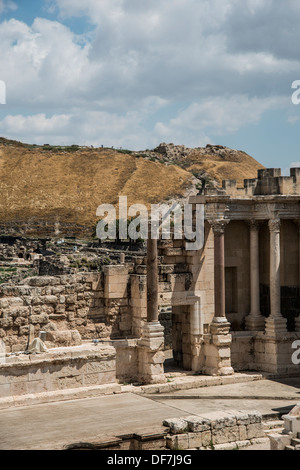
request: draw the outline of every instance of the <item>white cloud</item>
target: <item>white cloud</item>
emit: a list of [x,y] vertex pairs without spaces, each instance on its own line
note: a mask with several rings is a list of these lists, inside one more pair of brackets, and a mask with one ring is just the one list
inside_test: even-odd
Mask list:
[[[236,132],[243,126],[259,122],[265,112],[290,106],[290,84],[296,79],[300,64],[299,53],[295,54],[296,44],[289,41],[293,34],[298,37],[300,7],[296,0],[286,0],[287,9],[274,0],[153,0],[53,0],[47,3],[52,12],[58,11],[57,22],[37,17],[31,26],[13,19],[0,23],[0,79],[5,81],[7,88],[7,117],[0,120],[0,130],[18,138],[18,132],[27,140],[43,142],[44,138],[80,142],[144,148],[157,143],[162,139],[197,146],[211,141],[210,136]],[[86,16],[94,28],[92,35],[77,36],[63,22],[65,18]],[[0,9],[11,4],[0,0]],[[23,120],[19,110],[24,110]]]
[[10,0],[0,0],[0,14],[4,12],[4,11],[11,10],[16,10],[18,8],[15,2],[14,2]]
[[233,133],[246,125],[258,123],[265,111],[285,106],[286,98],[267,98],[263,99],[257,98],[250,98],[244,95],[234,95],[229,97],[215,97],[192,104],[178,114],[176,118],[171,119],[167,124],[158,121],[155,130],[159,135],[167,137],[176,136],[178,144],[182,140],[190,141],[195,146],[200,146],[199,141],[204,145],[204,139],[209,140],[208,135],[218,135],[220,136]]

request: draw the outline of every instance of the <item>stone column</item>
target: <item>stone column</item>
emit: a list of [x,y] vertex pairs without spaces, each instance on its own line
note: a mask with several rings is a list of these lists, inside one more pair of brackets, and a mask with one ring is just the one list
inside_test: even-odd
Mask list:
[[203,328],[200,315],[200,298],[194,297],[195,302],[190,305],[190,334],[191,356],[191,371],[199,371],[203,367],[201,355],[201,351],[203,342]]
[[275,335],[278,333],[287,331],[286,326],[287,321],[281,316],[281,307],[280,302],[281,298],[280,291],[281,286],[280,283],[280,225],[281,223],[279,218],[269,220],[270,240],[270,314],[266,321],[266,333],[269,335]]
[[[296,223],[298,230],[298,246],[299,250],[298,259],[298,286],[300,291],[300,219],[293,221]],[[299,317],[298,315],[295,319],[295,331],[300,331],[300,313],[299,311]],[[299,294],[300,296],[300,293]]]
[[211,223],[214,234],[214,280],[215,302],[215,312],[213,322],[216,323],[223,323],[227,322],[225,311],[225,259],[224,238],[224,234],[225,228],[229,221],[227,220],[220,220]]
[[158,306],[158,265],[157,244],[157,240],[149,238],[147,242],[147,322],[158,322],[159,311]]
[[229,333],[230,325],[226,318],[225,311],[225,263],[224,234],[225,228],[229,221],[223,219],[210,222],[214,233],[214,286],[215,308],[214,318],[210,326],[210,338],[206,338],[205,351],[205,372],[210,375],[232,375],[234,372],[231,366],[231,345],[232,337]]
[[246,329],[252,331],[257,331],[264,330],[265,322],[264,318],[260,312],[260,303],[259,280],[259,222],[254,220],[249,221],[250,233],[250,314],[246,318]]
[[158,270],[157,239],[151,239],[151,232],[149,229],[149,237],[147,243],[147,322],[142,329],[142,336],[138,343],[139,367],[139,381],[143,383],[162,383],[166,381],[164,374],[164,368],[163,364],[165,359],[163,350],[164,348],[164,328],[158,320],[159,313],[158,302]]

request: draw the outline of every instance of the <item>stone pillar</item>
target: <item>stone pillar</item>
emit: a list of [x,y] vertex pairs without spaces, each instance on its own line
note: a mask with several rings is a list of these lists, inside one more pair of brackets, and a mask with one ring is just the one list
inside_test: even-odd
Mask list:
[[225,261],[224,238],[224,232],[225,228],[229,221],[224,220],[220,221],[212,222],[212,226],[214,234],[214,280],[215,302],[215,312],[213,322],[216,323],[227,323],[225,312]]
[[158,270],[157,239],[151,239],[151,231],[149,231],[149,237],[147,243],[147,322],[142,329],[142,336],[138,343],[139,381],[146,384],[157,383],[162,383],[166,381],[164,374],[164,339],[164,328],[158,320],[159,313],[158,302]]
[[252,331],[257,331],[264,330],[265,322],[264,318],[260,312],[260,303],[259,280],[259,222],[254,220],[253,220],[249,222],[250,232],[250,314],[246,318],[246,329]]
[[147,322],[158,322],[159,311],[158,304],[158,263],[157,244],[157,240],[149,238],[147,242]]
[[[298,230],[298,247],[299,251],[298,258],[298,286],[300,291],[300,221],[299,219],[294,221],[296,223]],[[300,331],[300,311],[299,314],[295,319],[295,331]],[[300,293],[299,294],[300,296]]]
[[281,286],[280,283],[280,219],[269,219],[270,241],[270,314],[266,321],[266,334],[273,336],[279,333],[287,331],[286,326],[287,321],[281,316],[281,307],[280,302],[281,298],[280,291]]
[[225,311],[225,263],[224,234],[225,228],[229,221],[223,219],[210,222],[214,233],[214,283],[215,305],[215,312],[213,320],[210,326],[210,339],[206,338],[205,353],[206,357],[205,372],[211,375],[230,375],[234,373],[231,364],[231,345],[232,337],[229,333],[230,325],[226,318]]
[[191,348],[191,371],[198,371],[202,369],[203,365],[201,354],[203,341],[203,328],[201,320],[200,309],[200,298],[194,297],[195,302],[190,305],[190,339],[189,337]]

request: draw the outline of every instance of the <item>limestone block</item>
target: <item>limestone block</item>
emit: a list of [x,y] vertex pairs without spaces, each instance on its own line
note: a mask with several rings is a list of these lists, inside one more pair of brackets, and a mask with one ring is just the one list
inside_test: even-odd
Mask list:
[[284,424],[284,425],[286,432],[292,433],[293,435],[297,435],[298,432],[300,432],[300,416],[293,416],[290,414],[283,416]]
[[3,298],[1,299],[0,300],[0,309],[7,308],[9,307],[9,302],[7,298]]
[[58,314],[64,314],[65,312],[65,305],[61,304],[58,304],[55,308],[55,313]]
[[166,447],[172,450],[185,450],[189,448],[189,439],[188,434],[183,434],[181,435],[167,436],[166,441]]
[[220,334],[216,335],[212,335],[212,340],[214,345],[222,347],[226,347],[226,345],[229,349],[232,341],[232,336],[231,334],[227,334],[223,335],[224,334]]
[[40,315],[31,315],[30,320],[31,323],[34,324],[45,324],[49,322],[49,318],[47,314],[42,314]]
[[250,424],[261,423],[262,419],[262,414],[257,411],[253,410],[248,412],[249,422]]
[[58,330],[54,331],[47,331],[46,336],[46,341],[52,342],[56,344],[57,345],[65,345],[63,346],[80,345],[81,343],[81,337],[78,331],[76,330]]
[[140,370],[141,375],[147,376],[145,375],[152,376],[158,376],[163,374],[163,365],[161,364],[153,364],[149,363],[147,364],[143,363],[145,364],[140,364],[139,368]]
[[212,435],[211,431],[203,431],[201,434],[202,442],[202,446],[205,447],[209,447],[211,445],[212,441]]
[[50,285],[55,285],[55,283],[60,284],[59,280],[57,280],[54,278],[50,276],[39,276],[37,277],[33,277],[28,279],[27,281],[30,286],[36,286],[40,287]]
[[163,420],[163,426],[165,426],[169,428],[171,434],[177,434],[186,433],[188,429],[188,424],[185,418],[172,418],[168,419]]
[[231,427],[224,427],[217,430],[212,430],[212,440],[213,444],[222,444],[232,442],[239,440],[239,430],[238,426],[233,426]]
[[269,434],[268,436],[270,440],[270,449],[271,451],[284,450],[286,446],[291,444],[291,436],[286,435],[282,434],[274,433],[273,434]]
[[28,382],[27,386],[27,390],[29,394],[36,394],[46,392],[47,388],[45,384],[44,380],[36,380],[38,381],[34,381]]
[[242,441],[247,440],[247,426],[245,425],[240,425],[238,426],[239,432],[239,440]]
[[12,396],[14,396],[23,395],[28,393],[28,383],[27,381],[25,382],[11,383],[10,392]]
[[252,439],[262,437],[264,437],[265,433],[264,434],[263,424],[261,423],[255,423],[251,424],[248,424],[247,427],[247,437],[248,439]]
[[7,384],[0,384],[0,398],[6,397],[11,395],[11,386],[8,382]]
[[65,303],[68,304],[75,304],[77,300],[77,295],[75,294],[70,294],[66,296],[65,297]]
[[4,328],[5,329],[9,328],[13,326],[13,318],[9,318],[10,317],[6,318],[1,318],[0,321],[0,328]]
[[195,416],[189,416],[185,418],[184,418],[188,425],[188,430],[191,432],[196,432],[194,433],[210,430],[211,428],[210,420],[206,418]]
[[21,299],[23,298],[17,297],[9,297],[8,300],[10,306],[14,307],[23,306],[24,304],[23,300]]
[[17,327],[23,326],[27,324],[28,324],[28,318],[20,317],[19,317],[14,320],[14,326],[19,326]]
[[[224,347],[218,349],[218,355],[220,359],[230,359],[231,353],[230,348]],[[227,365],[230,366],[230,363]]]
[[194,448],[200,448],[202,445],[202,433],[200,432],[194,433],[188,433],[188,435],[189,449]]
[[51,295],[55,295],[60,294],[64,292],[64,286],[54,286],[56,287],[52,287],[51,290]]
[[114,358],[113,360],[106,360],[87,362],[86,372],[90,374],[92,373],[96,373],[110,371],[115,370],[115,362]]

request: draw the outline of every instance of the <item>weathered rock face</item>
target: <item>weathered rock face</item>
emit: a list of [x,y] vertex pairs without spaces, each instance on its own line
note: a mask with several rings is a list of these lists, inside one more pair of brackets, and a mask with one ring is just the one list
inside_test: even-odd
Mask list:
[[174,145],[173,143],[167,144],[162,142],[159,146],[154,149],[154,152],[162,155],[166,157],[168,160],[173,161],[182,159],[182,158],[187,156],[191,151],[191,149],[187,148],[183,145]]

